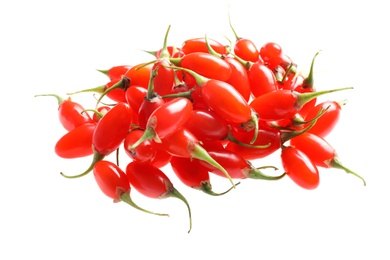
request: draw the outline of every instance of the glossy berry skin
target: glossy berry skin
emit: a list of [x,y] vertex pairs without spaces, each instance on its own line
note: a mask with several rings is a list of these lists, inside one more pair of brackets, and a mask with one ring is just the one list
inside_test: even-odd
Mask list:
[[128,164],[125,172],[129,181],[131,186],[133,187],[139,192],[145,196],[155,199],[164,199],[170,197],[175,197],[183,201],[186,205],[188,210],[190,221],[190,228],[188,232],[190,232],[192,227],[191,212],[190,206],[184,196],[175,188],[170,180],[166,174],[160,169],[150,164],[133,161]]
[[272,92],[277,89],[278,89],[278,84],[274,73],[266,66],[261,62],[263,61],[259,61],[254,63],[253,63],[248,70],[248,76],[250,84],[251,93],[252,93],[254,97],[258,97],[262,95],[267,93]]
[[61,124],[69,131],[85,123],[90,123],[93,121],[89,114],[85,112],[85,108],[80,104],[76,102],[74,102],[69,98],[63,101],[58,109],[59,116]]
[[174,133],[178,130],[182,128],[189,118],[193,109],[191,101],[187,98],[179,97],[163,104],[159,107],[150,115],[147,123],[146,128],[152,128],[154,131],[158,139],[162,139]]
[[279,120],[292,118],[298,111],[300,107],[298,103],[298,94],[294,91],[282,89],[276,90],[257,97],[250,104],[253,109],[257,112],[260,119],[268,121],[275,121]]
[[238,39],[237,39],[234,45],[234,52],[237,56],[246,61],[248,61],[255,62],[259,60],[259,52],[255,44],[249,39],[244,38],[240,38]]
[[146,65],[142,63],[132,67],[128,70],[124,76],[125,76],[130,79],[130,86],[132,85],[136,85],[141,86],[145,88],[148,88],[150,76],[152,70],[153,64],[150,64]]
[[138,110],[138,119],[139,127],[143,129],[147,128],[147,123],[152,113],[163,104],[166,103],[164,102],[166,101],[159,96],[157,95],[151,98],[144,98],[141,103]]
[[186,121],[185,127],[197,137],[200,141],[209,140],[220,140],[226,138],[228,131],[228,126],[225,120],[213,111],[204,109],[194,109],[191,113],[190,118]]
[[134,161],[128,164],[126,168],[126,174],[129,181],[132,187],[133,187],[142,194],[150,198],[160,199],[166,197],[169,192],[169,189],[173,186],[171,182],[167,176],[159,169],[147,163],[142,163]]
[[226,120],[236,123],[244,123],[251,119],[252,113],[251,108],[248,103],[242,95],[231,85],[223,81],[211,79],[206,82],[201,88],[201,92],[204,102],[214,111],[220,116]]
[[189,187],[196,189],[200,189],[204,183],[209,183],[210,179],[208,170],[200,164],[198,160],[193,160],[189,158],[173,156],[170,161],[171,165],[173,171],[183,184]]
[[342,107],[339,102],[328,100],[330,101],[324,101],[314,106],[307,115],[304,119],[307,121],[313,118],[318,114],[320,110],[326,110],[322,116],[317,119],[316,124],[312,128],[307,131],[314,134],[315,134],[321,137],[326,137],[330,133],[331,133],[336,126],[339,120],[341,115]]
[[260,56],[264,62],[264,64],[272,70],[278,66],[282,66],[285,70],[292,62],[292,61],[288,56],[284,54],[282,49],[280,45],[276,43],[272,42],[267,42],[269,43],[266,43],[261,47],[259,52]]
[[312,190],[318,187],[320,181],[319,172],[317,166],[310,160],[308,156],[298,149],[292,146],[287,146],[282,149],[281,154],[281,160],[284,170],[289,177],[299,186],[305,189]]
[[132,109],[138,113],[139,109],[145,98],[147,94],[147,89],[141,86],[133,85],[131,85],[126,91],[125,95],[126,99],[126,101],[130,106]]
[[144,133],[144,130],[140,129],[135,129],[131,131],[126,135],[126,136],[123,143],[123,147],[127,155],[133,160],[141,162],[145,162],[150,163],[154,158],[156,154],[156,150],[155,143],[153,140],[146,140],[144,141],[139,145],[133,149],[129,149],[129,146],[135,143],[140,138],[141,138]]
[[195,146],[200,144],[200,141],[196,138],[197,137],[184,127],[183,127],[167,137],[162,140],[161,144],[165,151],[166,151],[173,156],[180,157],[189,158],[193,158],[193,154],[192,153]]
[[173,65],[166,59],[161,59],[159,60],[158,60],[153,64],[152,71],[157,70],[157,75],[153,78],[154,92],[161,96],[165,95],[170,94],[173,92],[174,82],[174,69],[165,67]]
[[41,96],[52,96],[56,98],[58,103],[58,117],[61,124],[67,131],[69,131],[85,123],[93,123],[93,120],[90,115],[86,112],[84,107],[79,103],[74,101],[69,97],[64,99],[59,96],[55,94],[41,94],[34,97]]
[[154,158],[151,160],[150,164],[158,168],[164,167],[164,166],[168,165],[172,156],[162,147],[161,143],[158,143],[153,140],[152,140],[155,150],[156,150]]
[[[209,53],[199,52],[195,52],[193,53],[187,54],[181,59],[180,63],[180,67],[191,70],[203,76],[211,79],[215,79],[225,81],[229,79],[231,75],[232,70],[229,64],[224,60]],[[190,74],[186,76],[191,77]]]
[[226,82],[232,85],[243,97],[247,102],[250,98],[251,94],[251,88],[248,73],[246,68],[236,59],[232,57],[227,56],[222,58],[230,65],[231,69],[231,73],[230,77],[226,80]]
[[306,132],[291,139],[290,144],[306,154],[311,160],[314,164],[320,167],[326,168],[330,167],[332,159],[336,157],[336,152],[334,148],[324,139],[314,134]]
[[110,198],[117,200],[120,198],[121,194],[130,190],[130,184],[128,180],[127,176],[122,169],[121,169],[115,164],[107,160],[103,160],[96,163],[93,168],[93,174],[97,184],[103,193]]
[[162,216],[168,216],[167,214],[155,213],[140,207],[134,203],[130,196],[131,187],[129,182],[128,177],[124,171],[120,167],[113,163],[109,161],[105,160],[101,160],[95,163],[93,167],[93,172],[94,178],[100,189],[107,197],[111,198],[114,202],[118,202],[122,201],[139,210],[146,213]]
[[119,66],[114,66],[107,70],[98,70],[101,72],[107,75],[107,76],[110,80],[111,81],[116,81],[121,79],[123,75],[125,75],[132,66],[130,65],[117,65]]
[[[195,52],[200,52],[209,53],[209,51],[207,47],[206,41],[204,37],[200,37],[196,38],[193,38],[185,40],[182,45],[181,50],[184,54],[187,54]],[[226,46],[217,41],[212,39],[208,39],[208,42],[215,51],[220,54],[227,54],[227,51]]]
[[295,147],[307,155],[314,164],[319,167],[326,168],[336,168],[344,170],[346,172],[354,175],[362,180],[364,185],[366,185],[365,180],[359,175],[353,171],[341,164],[335,150],[333,146],[328,143],[325,139],[317,135],[307,132],[296,136],[290,140],[290,145]]
[[74,175],[73,176],[67,175],[61,172],[61,175],[67,178],[78,178],[83,176],[91,172],[94,166],[97,162],[102,160],[108,155],[115,151],[121,145],[127,134],[130,128],[132,121],[132,111],[129,105],[124,102],[120,102],[113,107],[101,118],[97,124],[92,136],[92,141],[93,157],[92,161],[90,165],[85,171],[80,174]]
[[101,118],[96,127],[95,131],[93,135],[93,147],[96,152],[102,155],[107,155],[111,153],[117,149],[121,144],[125,138],[130,128],[132,120],[132,111],[129,105],[124,102],[120,102],[122,103],[118,103],[112,108]]
[[73,158],[78,158],[88,156],[93,154],[92,143],[92,137],[96,127],[96,124],[92,123],[86,123],[71,130],[61,137],[57,142],[55,146],[55,152],[59,157],[68,159]]
[[[104,91],[108,91],[106,94],[107,97],[116,102],[126,102],[125,89],[129,86],[125,86],[125,85],[127,81],[122,81],[122,79],[116,79],[107,83],[105,87],[106,87],[106,90]],[[116,87],[118,83],[123,85],[120,87]]]

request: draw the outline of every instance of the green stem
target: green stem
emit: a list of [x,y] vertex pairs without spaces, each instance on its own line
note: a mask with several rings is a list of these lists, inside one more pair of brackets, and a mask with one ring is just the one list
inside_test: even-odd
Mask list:
[[259,122],[257,113],[252,109],[251,114],[251,119],[249,121],[253,123],[255,127],[254,130],[254,134],[252,140],[251,139],[250,144],[252,144],[257,140],[259,127]]
[[93,92],[101,94],[104,93],[107,88],[107,86],[105,85],[100,85],[102,86],[98,86],[93,88],[85,89],[73,92],[66,93],[69,95],[72,95],[82,93],[89,92]]
[[345,90],[353,89],[353,87],[343,87],[345,88],[340,88],[328,90],[319,91],[303,93],[297,93],[297,99],[296,104],[297,108],[301,108],[302,106],[310,101],[315,98],[322,95]]
[[152,212],[143,208],[140,207],[134,203],[130,196],[130,192],[128,191],[129,192],[125,192],[120,195],[120,200],[137,209],[146,213],[147,213],[160,216],[169,216],[168,214],[158,213]]
[[174,197],[179,199],[185,203],[187,207],[189,216],[189,224],[190,226],[188,232],[189,234],[192,228],[192,222],[191,209],[189,204],[185,197],[175,188],[171,185],[169,188],[168,192],[164,195],[164,197],[168,196],[170,197]]
[[194,158],[205,161],[206,162],[213,166],[222,171],[229,180],[234,188],[235,188],[235,184],[232,179],[228,172],[213,158],[211,156],[201,145],[197,144],[193,144],[189,149],[190,149],[192,158]]
[[96,109],[100,103],[100,102],[103,98],[105,96],[111,91],[115,89],[117,89],[122,88],[125,92],[130,85],[130,83],[131,83],[129,78],[124,76],[122,76],[122,78],[116,83],[111,87],[109,88],[106,87],[106,88],[103,93],[102,93],[98,99],[96,105]]
[[167,42],[168,36],[171,26],[172,25],[169,25],[164,38],[163,47],[160,54],[160,58],[169,60],[170,56],[167,46]]
[[359,175],[353,171],[341,164],[341,163],[338,158],[334,158],[329,162],[329,166],[333,168],[341,169],[348,173],[352,174],[359,178],[363,181],[364,186],[366,186],[366,183],[364,179]]
[[314,56],[311,63],[309,74],[304,80],[303,83],[303,87],[304,89],[308,88],[312,90],[314,89],[314,65],[315,59],[320,52],[319,50]]
[[229,7],[228,15],[228,19],[230,28],[231,28],[234,35],[237,41],[238,40],[242,38],[238,36],[233,26],[232,25],[230,13],[230,9]]
[[[205,181],[203,181],[200,186],[200,190],[209,195],[214,196],[220,196],[225,194],[232,190],[235,187],[231,187],[227,190],[221,193],[216,193],[212,190],[212,186],[209,180]],[[235,186],[239,185],[241,183],[236,183]]]
[[188,73],[195,78],[196,82],[197,85],[201,87],[202,86],[206,84],[210,79],[199,74],[192,70],[186,68],[175,66],[166,66],[164,67],[175,69],[182,70]]
[[147,140],[150,140],[156,137],[156,134],[153,128],[149,127],[147,127],[144,131],[143,135],[133,144],[128,147],[129,150],[134,149],[143,142]]
[[316,117],[312,118],[314,119],[307,122],[309,122],[311,121],[310,125],[298,131],[282,132],[281,137],[281,143],[283,144],[294,137],[304,133],[311,129],[314,126],[318,119],[319,118],[324,114],[329,107],[329,106],[325,109],[320,109],[320,110],[316,116]]
[[150,77],[148,85],[147,93],[146,98],[149,100],[153,99],[154,96],[155,98],[154,85],[154,79],[158,74],[158,66],[155,66],[157,67],[153,69],[150,75]]
[[269,147],[272,144],[270,143],[269,143],[265,145],[257,145],[249,144],[242,142],[235,138],[233,134],[232,134],[230,130],[229,129],[227,136],[227,140],[228,140],[235,143],[239,145],[247,148],[262,149]]
[[88,111],[92,112],[98,116],[100,118],[104,117],[103,116],[103,113],[102,113],[95,109],[86,109],[84,110],[80,113],[88,112]]
[[209,43],[207,35],[205,35],[205,42],[209,53],[213,55],[213,56],[220,57],[221,57],[221,54],[220,54],[214,50],[210,44]]
[[93,158],[92,162],[88,168],[82,173],[77,175],[69,176],[71,175],[66,175],[62,172],[60,172],[61,175],[66,178],[78,178],[87,175],[93,168],[95,164],[99,161],[103,160],[105,156],[95,151],[94,152]]
[[245,174],[247,178],[253,179],[270,180],[278,180],[282,178],[287,174],[285,173],[284,173],[278,176],[271,176],[263,174],[259,169],[260,168],[255,168],[251,167]]
[[108,74],[109,70],[105,69],[107,70],[103,70],[97,69],[97,71],[102,73],[107,76],[108,76]]
[[167,94],[160,97],[163,98],[172,98],[183,97],[187,98],[191,100],[192,99],[191,94],[194,90],[194,88],[190,89],[190,90],[177,93]]
[[56,94],[38,94],[33,97],[46,96],[52,96],[56,98],[59,106],[60,104],[61,106],[62,101],[63,103],[65,99]]

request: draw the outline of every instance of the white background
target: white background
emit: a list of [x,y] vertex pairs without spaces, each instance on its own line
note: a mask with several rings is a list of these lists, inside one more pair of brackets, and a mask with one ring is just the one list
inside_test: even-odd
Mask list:
[[[235,259],[389,259],[390,214],[388,209],[390,196],[388,158],[388,64],[389,60],[388,19],[384,1],[313,1],[118,1],[27,1],[1,1],[0,8],[0,28],[1,122],[0,237],[0,259]],[[59,173],[78,174],[90,164],[90,159],[64,160],[55,156],[53,149],[55,142],[64,132],[57,120],[57,102],[51,97],[34,98],[34,94],[55,93],[63,96],[68,92],[105,84],[108,79],[95,70],[123,64],[135,65],[153,58],[139,50],[155,50],[160,49],[167,26],[172,25],[168,43],[179,46],[185,39],[207,35],[224,42],[224,36],[234,39],[228,24],[228,4],[237,34],[252,39],[259,47],[267,41],[277,41],[302,69],[307,69],[315,52],[322,50],[316,61],[316,87],[322,89],[351,86],[355,89],[331,95],[329,99],[348,99],[338,126],[328,139],[338,151],[341,161],[366,179],[367,187],[360,180],[339,170],[321,170],[321,183],[317,190],[309,191],[299,188],[287,178],[276,182],[244,180],[233,192],[221,197],[211,197],[183,186],[172,176],[173,184],[189,199],[193,214],[193,231],[187,235],[188,221],[185,205],[177,199],[156,200],[146,199],[134,192],[132,198],[145,208],[170,214],[170,218],[153,216],[137,211],[123,203],[115,204],[101,193],[91,175],[71,180],[61,177]],[[279,154],[262,160],[259,164],[280,166]],[[216,178],[213,182],[215,190],[221,191],[229,185],[226,180]],[[92,94],[73,96],[79,102],[93,102]],[[173,176],[167,167],[166,174]]]

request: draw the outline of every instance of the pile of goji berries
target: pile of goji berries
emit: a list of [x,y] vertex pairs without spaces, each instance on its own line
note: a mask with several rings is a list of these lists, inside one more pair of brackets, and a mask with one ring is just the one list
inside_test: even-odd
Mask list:
[[[339,120],[342,104],[336,101],[319,102],[317,98],[328,93],[350,89],[344,88],[316,91],[314,86],[313,67],[317,52],[313,58],[311,67],[307,76],[297,70],[297,66],[278,44],[269,41],[259,48],[250,39],[237,37],[234,41],[223,44],[206,36],[186,40],[179,46],[167,45],[169,26],[161,49],[150,53],[153,57],[152,61],[133,65],[118,65],[99,72],[105,73],[109,79],[107,83],[97,88],[81,90],[63,98],[55,94],[45,94],[36,96],[55,96],[58,100],[59,120],[67,131],[55,145],[55,153],[62,158],[79,158],[88,156],[93,159],[90,165],[81,175],[61,175],[67,178],[78,178],[92,172],[98,185],[103,193],[115,201],[123,201],[138,209],[151,214],[166,215],[147,210],[134,203],[130,196],[131,188],[135,189],[147,197],[159,199],[173,197],[181,199],[188,208],[191,229],[192,225],[190,206],[185,197],[176,189],[169,176],[161,168],[170,164],[172,171],[182,183],[191,188],[198,189],[212,196],[223,195],[236,187],[235,180],[247,179],[278,180],[287,176],[304,189],[315,189],[319,184],[319,168],[339,168],[358,177],[365,183],[364,179],[341,164],[336,155],[335,150],[325,139]],[[279,153],[283,169],[280,175],[272,176],[263,173],[263,168],[254,166],[252,161],[275,153]],[[95,107],[87,108],[71,99],[70,95],[92,91],[100,94]],[[221,193],[214,192],[210,180],[210,174],[222,176],[231,183],[231,188]],[[119,167],[119,162],[107,161],[107,156],[118,151],[123,148],[129,159],[125,167]]]

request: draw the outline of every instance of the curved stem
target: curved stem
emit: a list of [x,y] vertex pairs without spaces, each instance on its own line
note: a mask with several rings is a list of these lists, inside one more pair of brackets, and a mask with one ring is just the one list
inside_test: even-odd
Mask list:
[[125,92],[130,85],[130,80],[128,77],[124,76],[122,76],[122,78],[116,83],[111,87],[110,88],[106,88],[105,90],[100,96],[97,101],[96,106],[96,110],[100,102],[103,98],[105,96],[111,91],[115,89],[117,89],[122,88]]
[[341,163],[338,158],[333,158],[329,163],[330,167],[344,170],[346,172],[354,175],[359,178],[363,181],[364,186],[366,186],[366,183],[364,179],[359,175],[353,171],[341,164]]
[[314,119],[315,120],[309,120],[310,123],[311,124],[306,127],[298,131],[283,132],[281,135],[281,143],[283,144],[294,137],[304,133],[311,129],[314,126],[318,119],[320,117],[329,109],[329,105],[326,109],[320,109],[320,110]]
[[56,98],[58,103],[58,105],[62,105],[61,104],[64,100],[65,99],[56,94],[38,94],[33,97],[46,96],[52,96]]
[[162,65],[166,67],[166,68],[179,69],[177,70],[182,70],[188,73],[195,78],[196,84],[201,87],[206,84],[209,79],[210,81],[210,79],[199,74],[192,70],[181,67],[175,66],[168,66]]
[[82,111],[80,112],[83,113],[90,111],[88,112],[93,112],[95,114],[100,118],[102,118],[104,114],[95,109],[85,109]]
[[145,209],[140,207],[134,203],[130,196],[130,191],[126,192],[125,192],[120,195],[120,201],[122,201],[135,208],[146,213],[147,213],[160,216],[169,216],[168,214],[162,213],[156,213]]
[[270,143],[269,143],[265,145],[257,145],[249,144],[242,142],[235,138],[231,131],[228,131],[227,137],[227,141],[228,140],[237,144],[244,147],[248,148],[263,149],[268,147],[272,144]]
[[217,57],[219,57],[224,56],[215,51],[209,43],[207,35],[205,35],[205,42],[209,53]]
[[251,117],[250,121],[254,124],[255,128],[254,129],[254,134],[252,140],[251,139],[250,144],[252,144],[257,140],[259,127],[259,122],[257,113],[252,109],[251,113]]
[[165,195],[165,196],[174,197],[179,199],[185,203],[187,207],[189,216],[190,227],[188,231],[189,234],[192,228],[192,222],[191,209],[189,204],[185,197],[175,188],[172,186],[171,186],[168,191]]
[[233,33],[237,41],[238,40],[242,38],[238,36],[235,30],[232,25],[231,20],[230,13],[230,9],[229,7],[228,14],[229,25],[232,30]]
[[251,167],[247,173],[246,172],[246,177],[252,179],[272,180],[278,180],[282,178],[287,174],[285,173],[284,173],[278,176],[272,176],[266,175],[261,172],[259,168],[257,168]]
[[72,175],[67,175],[62,172],[60,172],[61,175],[66,178],[78,178],[83,176],[89,173],[93,168],[95,164],[99,161],[103,160],[105,156],[105,155],[99,153],[95,151],[94,152],[93,158],[92,162],[88,168],[83,173],[76,175],[70,176]]
[[229,180],[233,186],[233,188],[235,188],[235,184],[232,179],[228,172],[224,169],[222,165],[221,165],[213,158],[211,156],[201,145],[197,144],[193,144],[193,147],[191,147],[191,154],[192,158],[194,158],[205,161],[206,162],[213,166],[222,171]]
[[[216,193],[212,190],[212,186],[210,182],[210,181],[206,180],[208,181],[203,181],[200,186],[200,190],[209,195],[214,196],[220,196],[225,194],[232,190],[235,187],[231,187],[227,190],[221,193]],[[241,183],[236,183],[235,186],[239,185]]]

